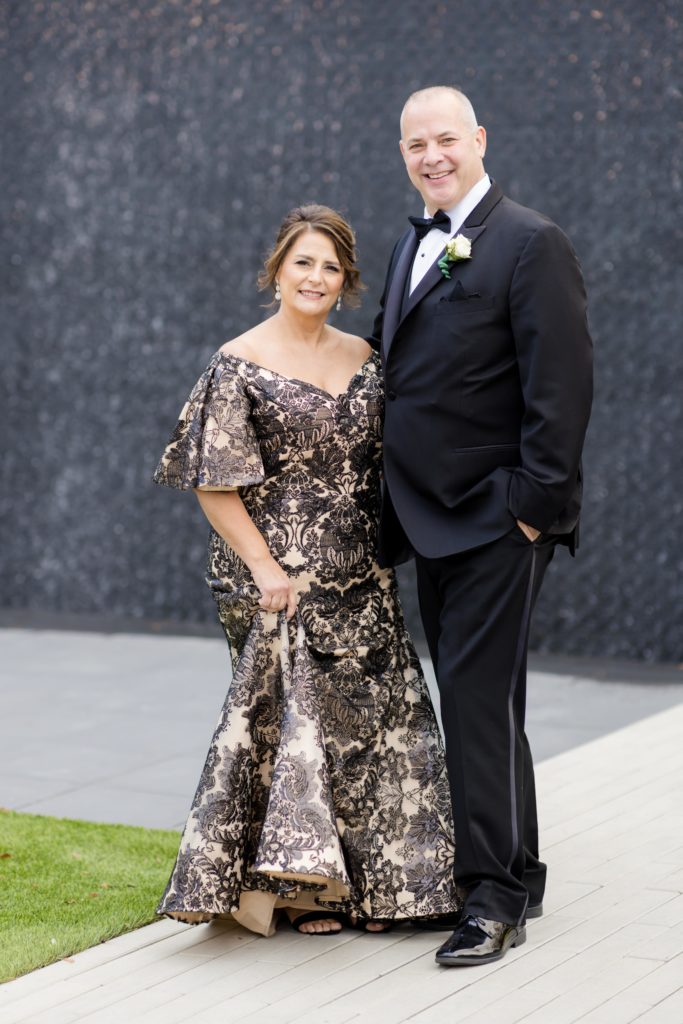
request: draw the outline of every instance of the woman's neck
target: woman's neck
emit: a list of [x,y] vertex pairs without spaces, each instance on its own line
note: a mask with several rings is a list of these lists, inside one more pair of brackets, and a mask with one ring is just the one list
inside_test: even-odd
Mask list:
[[329,333],[326,317],[321,318],[310,315],[300,315],[289,309],[280,308],[270,322],[278,331],[283,341],[299,347],[303,345],[312,350],[316,350],[325,343],[326,337]]

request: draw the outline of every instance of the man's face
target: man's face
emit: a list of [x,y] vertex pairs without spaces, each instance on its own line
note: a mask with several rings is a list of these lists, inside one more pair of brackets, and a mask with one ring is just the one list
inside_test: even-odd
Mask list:
[[429,214],[433,215],[437,209],[447,210],[459,202],[484,175],[483,159],[486,146],[486,133],[482,127],[472,128],[466,118],[457,97],[445,93],[412,100],[404,110],[400,146],[410,180],[421,195]]

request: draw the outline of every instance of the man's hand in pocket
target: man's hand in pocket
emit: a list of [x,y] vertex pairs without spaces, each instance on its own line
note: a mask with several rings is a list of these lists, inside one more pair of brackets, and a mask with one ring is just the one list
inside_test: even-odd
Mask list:
[[533,527],[517,519],[517,525],[532,543],[539,537],[541,532]]

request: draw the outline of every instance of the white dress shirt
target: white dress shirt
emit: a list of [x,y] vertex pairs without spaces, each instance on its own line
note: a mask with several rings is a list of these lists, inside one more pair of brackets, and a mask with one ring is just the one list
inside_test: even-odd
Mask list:
[[[445,247],[446,242],[457,234],[469,215],[481,201],[488,191],[491,185],[489,177],[486,173],[458,203],[451,208],[444,211],[449,217],[451,222],[451,230],[449,234],[437,228],[431,229],[420,242],[413,261],[410,286],[410,293],[414,290]],[[425,209],[424,217],[429,217],[429,212]]]

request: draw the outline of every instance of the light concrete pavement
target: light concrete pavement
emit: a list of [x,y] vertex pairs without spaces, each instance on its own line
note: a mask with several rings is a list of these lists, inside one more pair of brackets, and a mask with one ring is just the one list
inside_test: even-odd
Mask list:
[[[228,648],[222,639],[6,628],[0,631],[0,806],[43,814],[157,827],[182,827],[230,679]],[[537,762],[683,701],[683,673],[673,668],[575,661],[544,657],[529,677],[528,732]],[[432,669],[425,660],[425,672],[436,700]],[[589,671],[601,680],[580,674]]]
[[4,1024],[247,1024],[445,1024],[575,1024],[680,1024],[683,1019],[683,821],[680,780],[683,776],[683,704],[541,762],[537,772],[543,852],[550,868],[544,918],[529,922],[527,943],[487,967],[444,969],[434,964],[433,953],[445,935],[400,928],[377,936],[345,929],[337,936],[306,936],[282,927],[272,939],[262,939],[230,923],[187,926],[164,920],[0,986],[0,1018]]

